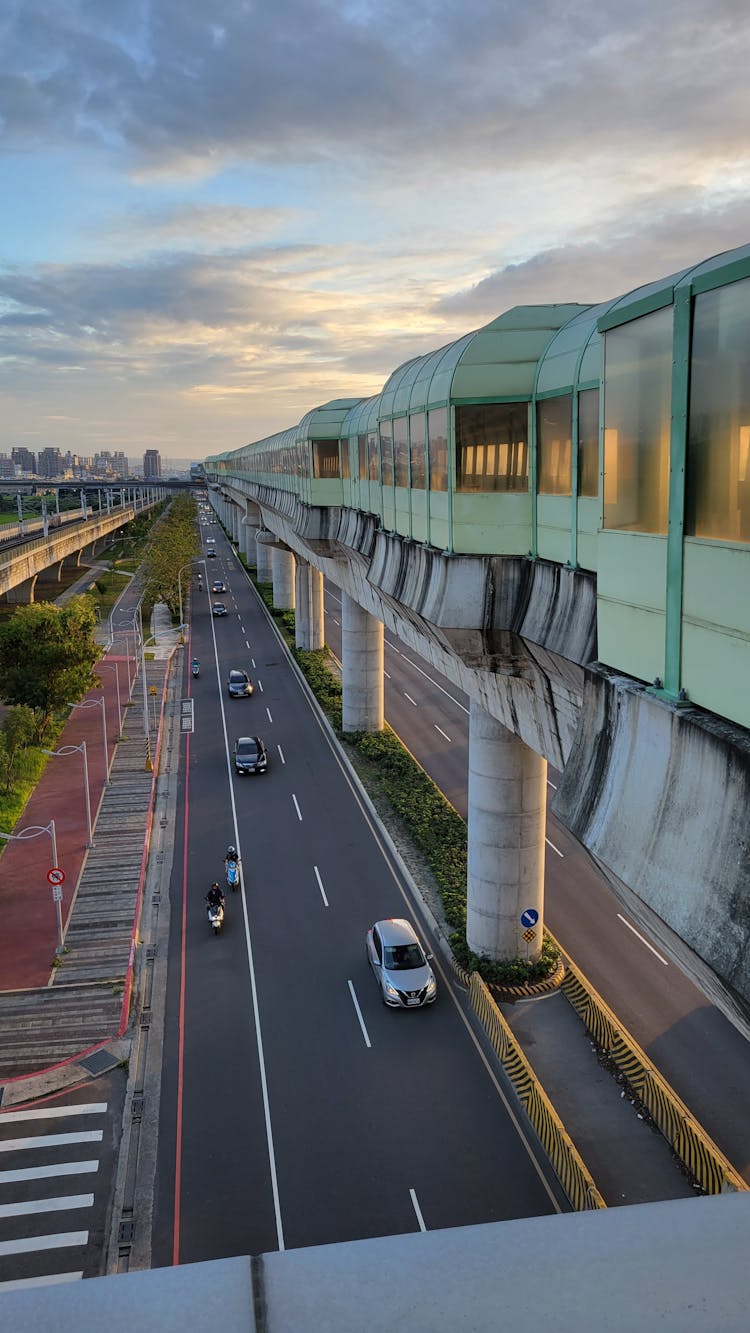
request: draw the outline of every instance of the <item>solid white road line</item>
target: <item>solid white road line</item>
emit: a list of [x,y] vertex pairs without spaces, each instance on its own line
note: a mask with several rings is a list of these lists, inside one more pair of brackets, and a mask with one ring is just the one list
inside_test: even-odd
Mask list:
[[79,1162],[68,1162],[45,1166],[40,1166],[23,1169],[0,1171],[0,1187],[6,1184],[17,1183],[54,1177],[97,1172],[100,1163],[96,1160],[87,1160]]
[[425,1232],[427,1230],[417,1198],[416,1194],[413,1188],[409,1189],[410,1198],[416,1214],[420,1229],[420,1231]]
[[103,1135],[103,1131],[97,1130],[38,1136],[0,1141],[0,1152],[7,1152],[40,1147],[67,1146],[75,1143],[96,1142],[101,1142]]
[[323,900],[325,906],[328,907],[329,903],[324,890],[320,874],[317,866],[314,866],[314,871]]
[[19,1290],[28,1288],[82,1280],[83,1271],[55,1274],[47,1274],[37,1277],[18,1279],[0,1282],[0,1290],[5,1291]]
[[417,703],[409,694],[404,691],[404,696],[413,706],[418,707]]
[[348,979],[348,985],[353,1003],[356,1011],[363,1036],[367,1047],[371,1049],[371,1044],[352,981]]
[[560,857],[564,859],[564,853],[557,848],[550,840],[550,839],[545,837],[545,841],[556,854]]
[[282,749],[280,745],[277,745],[277,747],[281,761],[283,765],[285,764],[285,760],[284,755]]
[[85,1230],[73,1232],[57,1233],[52,1235],[36,1237],[24,1237],[13,1240],[0,1242],[0,1257],[8,1255],[33,1252],[39,1250],[44,1250],[87,1245],[89,1233]]
[[435,728],[444,738],[447,742],[451,743],[451,738],[436,724],[434,724]]
[[29,1200],[24,1202],[0,1204],[0,1219],[9,1217],[87,1207],[92,1207],[94,1200],[94,1194],[83,1194],[44,1199]]
[[619,913],[616,913],[617,917],[639,940],[643,944],[648,948],[663,965],[668,966],[668,961],[660,955],[657,951],[631,924]]
[[269,723],[272,724],[273,720],[270,709],[267,705],[266,710],[266,711]]
[[292,797],[293,801],[299,821],[302,822],[302,817],[297,799],[295,794],[293,792]]
[[107,1108],[107,1103],[94,1103],[92,1104],[67,1105],[56,1108],[47,1107],[28,1110],[0,1112],[0,1128],[4,1123],[27,1121],[34,1119],[49,1119],[67,1116],[90,1114],[103,1114]]

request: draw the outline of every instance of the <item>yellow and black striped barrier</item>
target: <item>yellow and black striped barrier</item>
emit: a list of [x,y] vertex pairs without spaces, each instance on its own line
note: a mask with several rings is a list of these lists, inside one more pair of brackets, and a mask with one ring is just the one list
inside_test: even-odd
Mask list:
[[651,1116],[657,1127],[706,1193],[714,1194],[749,1190],[748,1186],[627,1031],[575,965],[568,960],[561,988],[598,1044],[607,1051]]
[[605,1203],[580,1155],[546,1094],[481,977],[476,972],[471,975],[469,986],[470,1001],[515,1089],[572,1206],[578,1211],[605,1208]]

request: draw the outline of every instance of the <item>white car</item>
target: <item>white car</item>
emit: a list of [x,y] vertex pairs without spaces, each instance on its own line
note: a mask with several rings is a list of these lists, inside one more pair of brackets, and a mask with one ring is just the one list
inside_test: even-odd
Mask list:
[[436,997],[436,980],[430,965],[431,956],[425,953],[410,923],[402,918],[380,920],[367,932],[366,943],[367,956],[380,989],[381,997],[386,1005],[399,1008],[420,1007],[433,1003]]

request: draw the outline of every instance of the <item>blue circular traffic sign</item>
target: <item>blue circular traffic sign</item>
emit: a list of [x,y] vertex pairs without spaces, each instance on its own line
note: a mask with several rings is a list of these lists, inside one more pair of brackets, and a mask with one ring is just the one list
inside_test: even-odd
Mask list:
[[531,908],[525,910],[522,914],[520,919],[523,927],[531,927],[537,924],[540,915],[536,909]]

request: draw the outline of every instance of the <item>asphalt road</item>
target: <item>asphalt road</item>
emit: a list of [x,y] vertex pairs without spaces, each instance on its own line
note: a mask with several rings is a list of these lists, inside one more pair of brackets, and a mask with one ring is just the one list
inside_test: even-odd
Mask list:
[[[549,812],[547,823],[545,914],[549,928],[736,1167],[750,1184],[750,1046],[745,1038],[629,915],[584,848]],[[469,698],[387,631],[385,655],[385,718],[458,811],[467,817]],[[325,584],[326,643],[340,657],[340,593],[329,583]],[[548,796],[552,800],[558,775],[550,768]]]
[[[515,1118],[505,1086],[466,1015],[463,993],[437,962],[439,998],[430,1009],[398,1013],[384,1009],[365,957],[365,932],[375,919],[395,915],[412,918],[429,949],[429,934],[267,619],[217,525],[212,528],[220,558],[207,562],[208,581],[224,578],[229,616],[212,618],[209,594],[193,589],[192,635],[186,656],[201,659],[201,677],[184,683],[195,699],[195,732],[187,741],[177,819],[171,894],[171,940],[153,1251],[154,1266],[547,1213],[565,1207],[550,1171]],[[231,841],[240,849],[243,891],[228,897],[224,931],[214,938],[205,917],[203,898],[210,881],[222,878],[224,850]],[[238,777],[229,760],[236,735],[263,734],[270,755],[267,775]],[[256,684],[253,699],[229,700],[224,683],[231,667],[247,667]]]

